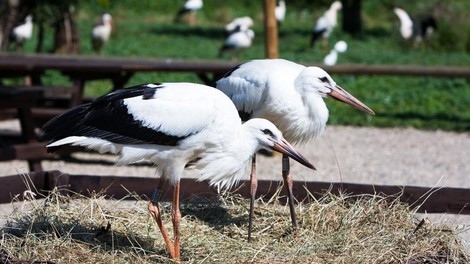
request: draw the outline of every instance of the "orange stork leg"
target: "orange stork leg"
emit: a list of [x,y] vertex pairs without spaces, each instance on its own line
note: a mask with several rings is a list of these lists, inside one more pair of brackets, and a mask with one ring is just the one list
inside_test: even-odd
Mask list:
[[161,179],[158,186],[152,195],[152,199],[149,202],[148,206],[148,210],[157,224],[159,228],[164,239],[165,243],[167,247],[170,252],[171,257],[174,259],[179,258],[179,252],[176,254],[174,245],[170,238],[161,218],[161,214],[158,202],[160,201],[162,194],[162,190],[165,183],[165,179]]
[[181,214],[179,205],[180,185],[180,181],[179,178],[174,188],[173,198],[172,213],[173,226],[174,236],[174,252],[175,254],[173,258],[177,260],[181,259],[180,258],[180,230]]
[[251,242],[252,238],[251,236],[252,230],[252,225],[254,213],[254,207],[255,197],[257,190],[256,166],[256,154],[254,154],[252,158],[252,165],[250,177],[250,206],[249,217],[248,238],[248,242]]

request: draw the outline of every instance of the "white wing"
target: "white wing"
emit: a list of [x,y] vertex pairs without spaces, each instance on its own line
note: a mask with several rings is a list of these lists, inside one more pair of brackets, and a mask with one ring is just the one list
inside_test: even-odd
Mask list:
[[163,88],[157,89],[153,97],[147,100],[142,100],[142,97],[136,97],[125,99],[124,103],[127,107],[129,113],[137,120],[141,121],[143,126],[150,128],[168,135],[184,137],[185,136],[196,133],[204,129],[213,120],[218,96],[214,96],[213,88],[201,85],[189,83],[167,83],[162,85]]
[[270,82],[289,83],[292,87],[295,78],[305,67],[296,63],[281,59],[273,59],[271,60],[254,60],[240,65],[236,67],[217,82],[217,88],[229,96],[239,111],[251,116],[253,114],[261,108],[271,92],[276,93],[283,94],[283,91],[269,91]]

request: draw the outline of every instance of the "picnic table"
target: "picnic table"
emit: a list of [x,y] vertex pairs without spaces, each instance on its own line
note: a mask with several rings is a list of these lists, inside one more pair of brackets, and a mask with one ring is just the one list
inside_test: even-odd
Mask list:
[[0,134],[0,161],[16,159],[27,160],[30,171],[42,171],[40,160],[48,156],[45,148],[45,144],[38,141],[31,109],[43,95],[42,91],[28,87],[0,87],[0,110],[11,108],[15,110],[16,115],[20,122],[20,126],[21,130],[19,135],[13,132]]
[[168,59],[119,58],[90,57],[82,56],[33,55],[12,55],[8,54],[0,56],[0,78],[13,77],[30,76],[32,85],[38,86],[42,86],[41,77],[46,71],[55,70],[68,77],[71,81],[72,94],[70,100],[70,106],[75,106],[82,102],[85,83],[91,80],[111,80],[114,89],[122,88],[136,72],[189,72],[197,74],[204,83],[213,85],[217,79],[236,65],[230,62],[210,61],[188,61]]
[[[204,83],[213,85],[216,79],[224,74],[233,67],[234,63],[205,61],[201,62],[194,61],[192,62],[167,59],[117,58],[89,57],[80,56],[35,55],[3,54],[0,58],[0,79],[20,77],[28,77],[30,81],[29,86],[22,85],[16,86],[6,86],[0,85],[0,111],[5,115],[17,117],[20,121],[21,130],[19,135],[0,133],[0,161],[16,159],[27,160],[31,171],[41,171],[40,159],[50,157],[45,151],[44,142],[38,142],[35,129],[50,118],[64,111],[68,108],[81,104],[84,100],[83,95],[86,82],[93,80],[111,80],[114,89],[123,88],[131,77],[138,72],[189,72],[197,74]],[[48,71],[57,71],[68,77],[71,83],[70,87],[62,87],[61,90],[68,90],[67,105],[59,109],[40,107],[40,102],[48,99],[48,94],[54,94],[53,90],[58,87],[44,86],[40,78]]]

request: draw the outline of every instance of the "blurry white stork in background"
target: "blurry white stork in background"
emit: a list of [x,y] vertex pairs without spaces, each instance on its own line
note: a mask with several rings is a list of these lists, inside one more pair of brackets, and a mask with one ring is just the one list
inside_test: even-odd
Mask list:
[[232,60],[237,60],[240,52],[244,49],[251,47],[253,41],[255,36],[254,32],[251,28],[253,25],[253,19],[247,16],[233,19],[232,21],[225,26],[225,30],[230,34],[226,38],[223,45],[219,50],[218,56],[221,57],[225,54],[229,53],[232,54]]
[[278,25],[282,24],[283,20],[284,22],[286,11],[286,5],[284,0],[279,0],[275,8],[275,16],[278,23]]
[[337,15],[338,11],[342,9],[342,5],[340,1],[336,1],[331,4],[329,9],[317,20],[313,28],[311,36],[310,46],[313,47],[318,39],[318,38],[322,37],[325,48],[327,45],[327,41],[337,23]]
[[175,17],[174,21],[177,22],[181,22],[183,17],[187,16],[188,22],[191,26],[196,24],[196,12],[201,9],[203,8],[203,0],[186,0],[186,1],[183,6],[179,9]]
[[437,28],[437,23],[434,17],[430,15],[422,16],[412,17],[404,10],[399,7],[394,8],[394,12],[398,17],[400,21],[400,33],[404,40],[408,40],[414,38],[416,42],[420,42],[423,39],[430,36]]
[[229,34],[235,32],[240,31],[247,30],[252,28],[254,24],[253,18],[246,16],[243,17],[239,17],[234,19],[229,23],[225,26],[225,29]]
[[347,44],[345,41],[341,40],[336,43],[334,47],[330,52],[330,53],[326,55],[322,63],[328,66],[332,66],[336,65],[338,58],[338,53],[344,53],[347,49]]
[[[148,208],[159,227],[172,258],[180,259],[180,219],[179,200],[180,180],[186,167],[194,169],[200,176],[199,180],[206,180],[215,187],[227,189],[237,183],[250,166],[253,155],[260,149],[281,152],[313,170],[314,166],[298,153],[283,137],[280,131],[270,122],[264,119],[253,119],[243,124],[234,105],[226,95],[214,88],[202,85],[189,83],[166,83],[141,85],[126,89],[120,89],[98,98],[93,102],[78,106],[54,118],[44,125],[42,139],[49,140],[48,151],[54,151],[65,145],[80,146],[103,153],[121,154],[117,164],[128,164],[146,160],[155,163],[160,174],[160,182],[149,204]],[[158,203],[161,192],[166,181],[174,186],[172,210],[174,242],[172,242],[162,222]]]
[[33,19],[32,15],[28,15],[25,19],[24,23],[17,26],[13,28],[11,36],[15,43],[15,48],[18,52],[23,46],[24,42],[32,37],[33,27]]
[[221,57],[225,54],[230,53],[233,55],[231,60],[238,60],[238,56],[241,51],[248,48],[252,46],[253,38],[254,40],[255,34],[252,29],[247,29],[245,30],[241,30],[232,32],[225,40],[223,46],[219,50],[219,57]]
[[[322,97],[329,97],[341,101],[369,114],[375,114],[372,110],[335,83],[328,73],[317,67],[307,67],[284,59],[266,59],[262,60],[253,60],[242,64],[229,71],[224,77],[217,81],[217,87],[232,99],[243,121],[252,118],[265,118],[271,121],[282,131],[285,138],[291,142],[302,144],[313,138],[318,136],[324,131],[328,117],[328,110]],[[292,192],[292,178],[289,171],[289,161],[287,156],[283,154],[282,167],[282,174],[287,191],[293,229],[297,227],[295,214],[294,199]],[[252,186],[248,240],[251,240],[251,223],[253,215],[253,205],[256,192],[256,181],[255,174],[252,170],[251,182]]]
[[108,13],[106,13],[101,16],[100,22],[97,23],[92,30],[91,36],[92,42],[92,47],[95,52],[100,53],[102,52],[103,47],[108,40],[109,40],[112,30],[112,16]]

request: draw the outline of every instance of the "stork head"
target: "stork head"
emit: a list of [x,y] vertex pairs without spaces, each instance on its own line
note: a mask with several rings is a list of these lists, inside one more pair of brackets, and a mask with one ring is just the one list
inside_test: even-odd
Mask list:
[[111,27],[112,25],[112,16],[108,13],[104,13],[102,16],[102,20],[103,24],[106,24],[104,25],[109,24]]
[[305,158],[298,152],[294,148],[291,144],[287,142],[282,135],[282,132],[271,122],[265,119],[257,118],[252,118],[243,124],[248,128],[249,133],[256,139],[258,144],[257,151],[263,149],[270,151],[276,151],[286,155],[300,163],[308,168],[315,169],[315,167]]
[[312,67],[307,67],[300,73],[295,82],[296,87],[301,90],[307,95],[311,93],[316,94],[322,97],[327,97],[335,99],[354,107],[364,112],[371,114],[375,114],[371,109],[359,100],[354,97],[335,82],[327,72],[322,69],[318,67],[310,66]]
[[338,11],[342,9],[342,3],[340,1],[336,1],[332,3],[330,7],[331,11],[332,10]]

